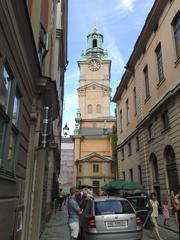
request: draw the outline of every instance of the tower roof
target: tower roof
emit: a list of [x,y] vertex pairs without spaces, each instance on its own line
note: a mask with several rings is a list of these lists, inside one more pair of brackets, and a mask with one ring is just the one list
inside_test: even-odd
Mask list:
[[107,50],[106,51],[103,47],[104,37],[102,33],[97,31],[97,29],[96,24],[95,24],[92,31],[88,33],[87,38],[87,48],[85,54],[83,51],[81,55],[81,60],[88,60],[90,58],[98,58],[106,60],[108,59],[108,55]]

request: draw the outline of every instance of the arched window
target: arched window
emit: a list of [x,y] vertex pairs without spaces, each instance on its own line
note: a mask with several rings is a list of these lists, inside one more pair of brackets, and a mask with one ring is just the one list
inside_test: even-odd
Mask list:
[[96,113],[101,113],[101,105],[99,104],[97,104],[96,109]]
[[159,202],[161,197],[160,195],[160,191],[159,178],[159,174],[158,163],[156,155],[153,153],[151,153],[149,161],[150,161],[150,167],[151,183],[151,189],[152,187],[151,191],[155,191],[157,194],[157,195]]
[[88,113],[92,113],[92,105],[90,103],[88,106]]
[[93,39],[93,48],[96,47],[97,47],[97,39]]
[[151,169],[152,177],[153,184],[157,183],[159,182],[159,178],[158,165],[156,155],[153,153],[151,153],[150,158]]
[[168,145],[168,147],[167,145],[164,151],[164,155],[166,160],[166,166],[168,181],[169,186],[169,190],[174,192],[175,193],[178,181],[177,167],[176,162],[175,153],[172,147],[173,146]]

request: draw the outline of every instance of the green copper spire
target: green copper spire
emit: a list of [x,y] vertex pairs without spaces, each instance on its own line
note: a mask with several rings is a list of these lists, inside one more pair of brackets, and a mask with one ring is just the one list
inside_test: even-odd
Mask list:
[[103,45],[104,39],[103,34],[97,31],[96,24],[95,24],[93,29],[87,36],[87,48],[85,54],[82,50],[81,59],[82,60],[86,60],[94,57],[104,59],[108,59],[108,57],[107,50],[104,50]]

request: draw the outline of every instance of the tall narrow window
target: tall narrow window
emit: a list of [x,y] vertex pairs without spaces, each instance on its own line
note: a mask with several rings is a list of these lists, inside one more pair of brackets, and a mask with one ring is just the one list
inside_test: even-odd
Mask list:
[[173,29],[174,33],[174,37],[176,50],[177,58],[179,58],[180,56],[180,9],[174,18],[172,22]]
[[150,140],[154,138],[155,137],[155,133],[153,124],[152,123],[148,126],[148,130],[149,138]]
[[159,43],[155,51],[156,53],[157,62],[158,68],[159,82],[160,82],[164,79],[164,75],[163,64],[162,51],[161,44]]
[[146,65],[143,71],[144,72],[144,76],[145,88],[146,99],[150,97],[149,81],[148,70],[148,66]]
[[101,113],[101,105],[99,104],[97,104],[96,108],[96,112],[99,113]]
[[88,106],[88,113],[92,113],[92,105],[90,103]]
[[138,173],[139,177],[139,181],[142,185],[142,172],[141,165],[138,165]]
[[121,158],[123,162],[124,159],[124,148],[122,148],[121,151]]
[[10,68],[8,63],[5,63],[1,73],[0,80],[0,107],[2,114],[0,117],[0,164],[1,172],[3,172],[3,175],[7,175],[11,177],[15,177],[15,170],[16,154],[18,146],[19,126],[19,122],[21,102],[21,95],[18,89],[16,81]]
[[12,121],[15,126],[17,126],[18,122],[20,107],[21,98],[19,93],[18,89],[16,89],[16,93],[14,99],[13,110],[13,114]]
[[97,39],[93,39],[93,48],[96,47],[97,47]]
[[99,172],[99,165],[97,164],[93,164],[93,172]]
[[8,111],[9,101],[11,88],[13,79],[13,76],[7,64],[6,63],[3,69],[2,77],[2,81],[0,81],[0,105],[7,114]]
[[128,156],[131,156],[132,152],[131,143],[130,141],[128,144]]
[[165,130],[169,128],[169,120],[168,111],[167,111],[163,112],[163,113],[161,117],[162,117],[163,126],[163,130]]
[[122,172],[123,176],[124,181],[126,179],[125,175],[125,171]]
[[122,110],[120,110],[120,131],[121,133],[123,129],[122,124],[122,118],[123,118],[122,114]]
[[136,88],[133,89],[134,103],[134,112],[135,116],[137,113],[137,104],[136,100],[137,102],[136,95]]
[[133,181],[133,169],[131,169],[133,168],[129,169],[130,179],[130,181]]
[[136,151],[139,151],[139,136],[136,136]]
[[40,65],[42,68],[44,58],[48,50],[48,45],[47,47],[48,40],[47,42],[48,36],[45,29],[41,23],[40,25],[39,40],[38,55]]
[[127,98],[126,103],[126,114],[127,124],[131,123],[130,122],[130,115],[129,106],[129,102]]

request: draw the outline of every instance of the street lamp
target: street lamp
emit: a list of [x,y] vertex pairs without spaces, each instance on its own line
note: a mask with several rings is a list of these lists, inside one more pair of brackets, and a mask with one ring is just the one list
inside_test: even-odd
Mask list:
[[67,123],[66,123],[63,129],[63,134],[66,138],[69,132],[69,127],[67,125]]

